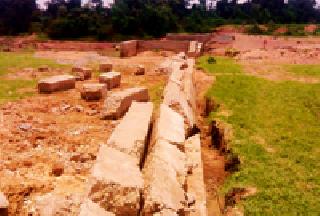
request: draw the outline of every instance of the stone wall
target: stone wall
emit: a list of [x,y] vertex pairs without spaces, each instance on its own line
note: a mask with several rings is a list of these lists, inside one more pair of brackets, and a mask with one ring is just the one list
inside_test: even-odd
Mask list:
[[120,44],[120,56],[123,57],[129,57],[134,56],[141,52],[148,51],[152,51],[161,50],[177,52],[188,52],[190,44],[190,42],[188,41],[184,41],[164,40],[143,40],[135,41],[137,40],[133,40],[131,41],[125,41]]
[[166,35],[166,39],[169,40],[177,40],[182,41],[180,40],[187,41],[198,41],[204,43],[208,41],[209,41],[212,36],[212,34],[211,33],[205,34],[181,34],[169,33]]
[[138,42],[138,52],[159,50],[163,50],[177,52],[187,52],[189,48],[189,41],[184,41],[164,40],[146,40],[142,41],[142,40]]

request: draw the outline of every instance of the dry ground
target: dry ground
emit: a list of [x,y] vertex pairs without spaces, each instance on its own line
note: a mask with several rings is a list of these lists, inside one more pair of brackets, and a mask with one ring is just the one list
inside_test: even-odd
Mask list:
[[[29,212],[33,213],[33,204],[37,196],[50,192],[63,195],[84,194],[87,177],[95,159],[100,144],[106,141],[118,121],[106,120],[100,120],[99,115],[104,102],[85,102],[80,97],[80,88],[84,82],[78,82],[76,89],[47,95],[38,95],[35,88],[23,89],[22,91],[34,92],[35,95],[26,99],[6,103],[0,106],[0,190],[8,195],[10,203],[9,215],[25,215]],[[122,83],[121,88],[112,91],[117,91],[123,88],[138,86],[144,86],[149,87],[151,98],[154,102],[158,103],[161,97],[162,89],[168,77],[161,75],[153,76],[154,69],[165,59],[161,56],[149,57],[144,55],[126,59],[110,58],[116,70],[122,73]],[[65,69],[56,69],[46,73],[40,73],[35,70],[16,71],[5,76],[9,79],[31,79],[70,72]],[[145,65],[148,73],[144,76],[133,76],[132,72],[137,64]],[[83,53],[76,53],[73,57],[70,51],[67,56],[64,51],[62,57],[68,56],[76,62],[89,54]],[[53,58],[60,56],[58,52],[48,53],[44,56]],[[94,82],[97,78],[95,73],[94,79],[86,82]],[[98,61],[90,63],[98,66]]]

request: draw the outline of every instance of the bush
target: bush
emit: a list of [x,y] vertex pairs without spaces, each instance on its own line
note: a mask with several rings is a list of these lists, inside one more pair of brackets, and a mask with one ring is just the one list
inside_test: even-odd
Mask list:
[[207,59],[208,64],[216,64],[216,59],[213,57],[212,56],[208,57],[208,61]]

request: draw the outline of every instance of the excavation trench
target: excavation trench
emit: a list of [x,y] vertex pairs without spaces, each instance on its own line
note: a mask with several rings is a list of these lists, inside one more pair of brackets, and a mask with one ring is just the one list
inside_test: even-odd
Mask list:
[[239,169],[240,163],[238,156],[233,153],[229,143],[232,138],[232,128],[223,122],[218,120],[209,121],[209,116],[211,112],[216,112],[220,105],[213,99],[206,96],[208,89],[214,84],[215,78],[206,74],[203,70],[196,70],[195,79],[197,98],[197,120],[199,128],[201,132],[202,158],[204,166],[204,178],[207,195],[207,203],[208,215],[225,215],[229,208],[233,207],[237,199],[234,195],[237,190],[233,190],[226,194],[222,194],[220,191],[227,177]]
[[[204,173],[205,177],[206,185],[209,189],[209,193],[207,193],[208,199],[208,209],[209,215],[213,214],[218,215],[226,215],[235,205],[240,199],[241,194],[245,193],[245,189],[241,188],[235,188],[230,191],[226,194],[219,193],[219,188],[222,187],[226,178],[233,173],[239,170],[240,166],[240,160],[238,156],[234,154],[230,145],[230,142],[232,138],[232,129],[228,125],[221,121],[217,120],[213,120],[209,122],[205,120],[204,127],[204,132],[208,137],[206,142],[203,147],[204,155],[206,155],[208,151],[211,153],[218,162],[214,161],[209,166],[212,170],[205,168]],[[211,112],[215,112],[219,106],[212,98],[206,98],[204,102],[203,117],[208,118]],[[213,181],[214,186],[210,185],[211,181],[212,175],[216,175],[216,181]],[[203,161],[210,159],[209,157],[203,157]],[[211,162],[209,161],[203,163],[208,164]]]

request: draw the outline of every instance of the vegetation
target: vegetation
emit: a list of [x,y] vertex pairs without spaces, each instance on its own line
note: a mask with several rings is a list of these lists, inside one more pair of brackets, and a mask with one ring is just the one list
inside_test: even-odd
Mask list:
[[67,66],[58,64],[51,60],[34,58],[32,53],[8,53],[0,52],[0,104],[10,100],[14,100],[23,98],[27,96],[31,96],[33,93],[32,88],[34,89],[36,85],[36,80],[11,79],[7,79],[4,75],[12,72],[16,72],[24,68],[37,68],[42,65],[47,65],[52,68],[67,67]]
[[320,65],[284,65],[283,67],[287,72],[299,75],[312,76],[316,77],[320,77]]
[[229,74],[237,74],[242,73],[242,69],[241,65],[235,63],[231,58],[223,57],[215,57],[213,58],[217,61],[216,62],[215,64],[209,64],[208,61],[211,57],[212,56],[202,56],[197,60],[198,62],[198,66],[202,68],[207,72],[210,73]]
[[[257,193],[253,196],[249,197],[240,204],[244,206],[245,215],[319,215],[320,204],[319,200],[320,190],[320,166],[319,162],[320,154],[319,147],[320,139],[319,135],[320,127],[320,84],[304,84],[296,82],[274,82],[239,73],[233,73],[223,74],[220,67],[213,65],[206,65],[206,61],[200,59],[199,63],[204,69],[212,74],[217,74],[217,80],[207,94],[208,97],[213,97],[221,106],[214,116],[232,125],[234,132],[234,137],[230,146],[239,157],[241,161],[240,170],[232,174],[228,179],[225,186],[225,191],[229,191],[231,188],[238,187],[242,188],[253,187],[257,189]],[[229,59],[217,58],[217,65],[231,64]],[[230,116],[221,115],[222,108],[229,110]],[[237,68],[235,62],[231,68]]]
[[18,53],[0,52],[0,76],[12,72],[23,69],[24,68],[37,68],[44,65],[47,65],[48,67],[55,68],[68,67],[64,65],[60,65],[56,63],[52,60],[45,59],[41,59],[33,57],[33,53]]
[[33,95],[34,91],[32,91],[32,88],[35,88],[35,80],[5,80],[1,78],[0,79],[0,104],[4,103],[8,101],[21,99],[26,97],[29,96]]
[[[38,33],[41,38],[46,38],[45,34],[54,39],[79,39],[120,40],[134,38],[143,38],[158,37],[162,36],[168,32],[209,32],[214,28],[223,24],[254,24],[248,31],[256,34],[262,31],[257,24],[270,24],[271,27],[275,27],[275,23],[283,24],[284,23],[312,23],[320,21],[320,12],[316,6],[316,1],[312,0],[289,0],[287,4],[280,0],[252,0],[242,4],[238,4],[236,0],[218,0],[216,7],[210,4],[213,0],[208,0],[206,6],[206,1],[202,0],[196,5],[192,5],[190,0],[163,0],[159,1],[153,0],[115,0],[111,7],[103,7],[103,0],[89,0],[87,4],[81,6],[81,0],[49,0],[46,10],[40,10],[36,4],[36,0],[0,0],[0,35],[14,35],[30,33]],[[289,34],[295,34],[297,31],[289,27]]]

